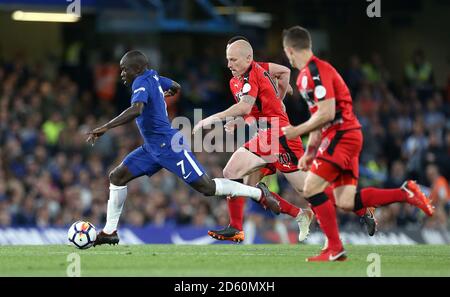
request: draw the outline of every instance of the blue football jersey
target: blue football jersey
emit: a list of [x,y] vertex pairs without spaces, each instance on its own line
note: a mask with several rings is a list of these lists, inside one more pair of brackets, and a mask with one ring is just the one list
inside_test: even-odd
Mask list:
[[143,74],[137,77],[132,84],[132,91],[131,104],[142,101],[145,105],[142,114],[136,118],[136,123],[143,138],[145,143],[127,155],[123,161],[123,163],[135,177],[143,175],[151,176],[163,168],[167,169],[181,178],[185,182],[190,184],[196,181],[205,174],[205,170],[195,157],[182,137],[175,137],[179,131],[171,127],[166,108],[166,104],[164,98],[164,91],[168,90],[172,85],[172,80],[159,75],[155,70],[146,70]]
[[158,75],[158,73],[154,70],[146,70],[143,74],[137,77],[132,84],[132,91],[131,104],[138,102],[144,102],[145,106],[141,115],[136,118],[136,123],[142,136],[147,143],[149,143],[156,137],[164,135],[172,135],[178,131],[173,129],[170,124],[167,112],[167,107],[164,98],[164,92],[170,88],[172,84],[172,80]]

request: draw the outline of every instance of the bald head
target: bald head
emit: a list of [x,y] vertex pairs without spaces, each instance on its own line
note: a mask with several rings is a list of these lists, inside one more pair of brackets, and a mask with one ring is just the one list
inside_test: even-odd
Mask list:
[[234,42],[228,45],[227,46],[226,54],[228,62],[228,67],[232,72],[233,76],[240,76],[245,73],[245,72],[253,61],[253,50],[249,42],[241,39]]
[[126,53],[122,58],[120,62],[121,73],[121,77],[125,85],[131,85],[135,78],[143,73],[149,67],[149,63],[147,58],[142,52],[135,50]]
[[232,43],[227,46],[227,52],[232,52],[235,54],[240,55],[244,57],[248,57],[249,56],[253,61],[253,51],[252,47],[248,41],[242,39],[236,41]]

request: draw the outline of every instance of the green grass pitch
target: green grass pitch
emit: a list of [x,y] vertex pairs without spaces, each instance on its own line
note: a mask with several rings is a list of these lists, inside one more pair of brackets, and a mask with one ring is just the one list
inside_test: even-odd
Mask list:
[[0,246],[0,276],[66,276],[66,271],[69,264],[68,255],[75,252],[80,255],[81,276],[172,276],[176,277],[191,276],[345,276],[367,276],[368,266],[372,263],[367,259],[369,254],[376,253],[380,256],[380,268],[381,276],[450,276],[450,245],[383,246],[363,246],[347,245],[348,261],[329,263],[306,263],[305,258],[317,253],[320,247],[316,245],[207,245],[202,246],[184,245],[160,245],[114,246],[102,246],[80,251],[70,246],[61,245],[39,246]]

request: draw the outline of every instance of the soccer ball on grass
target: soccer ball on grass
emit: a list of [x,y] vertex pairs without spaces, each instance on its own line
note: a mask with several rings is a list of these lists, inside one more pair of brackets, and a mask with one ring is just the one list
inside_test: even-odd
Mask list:
[[84,221],[77,221],[71,225],[68,231],[68,239],[71,244],[80,249],[86,249],[91,247],[96,239],[97,234],[96,231],[95,226],[88,222]]

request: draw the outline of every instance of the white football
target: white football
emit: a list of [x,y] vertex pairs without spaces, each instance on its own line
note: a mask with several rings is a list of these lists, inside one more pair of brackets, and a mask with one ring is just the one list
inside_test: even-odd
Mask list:
[[68,239],[71,244],[80,249],[86,249],[91,247],[96,239],[96,235],[97,235],[95,226],[88,222],[84,221],[77,221],[71,225],[68,231]]

